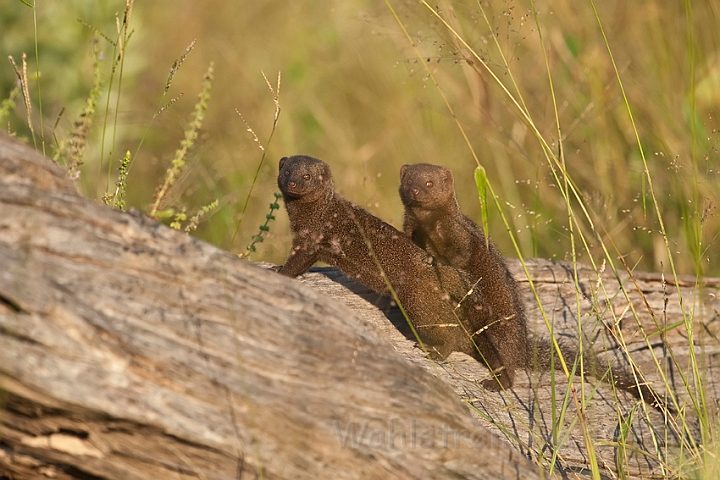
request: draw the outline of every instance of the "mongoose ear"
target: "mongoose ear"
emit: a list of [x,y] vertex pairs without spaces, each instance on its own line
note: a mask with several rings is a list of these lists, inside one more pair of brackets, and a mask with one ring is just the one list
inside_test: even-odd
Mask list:
[[279,161],[279,170],[282,170],[283,168],[283,166],[288,159],[288,157],[282,157]]
[[331,178],[331,173],[330,166],[326,164],[323,164],[322,171],[322,181],[325,182],[330,180]]
[[402,166],[400,170],[400,176],[401,178],[404,177],[406,171],[410,165],[406,164]]
[[452,185],[454,185],[454,180],[453,175],[451,170],[446,168],[445,171],[445,176],[447,184]]

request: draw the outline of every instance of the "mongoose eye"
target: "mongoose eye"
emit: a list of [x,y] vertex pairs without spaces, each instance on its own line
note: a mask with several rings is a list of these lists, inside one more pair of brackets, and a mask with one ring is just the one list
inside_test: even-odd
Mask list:
[[431,181],[427,181],[426,184],[426,186],[430,188],[431,187],[433,187],[433,182]]
[[406,183],[409,185],[412,185],[413,183],[412,179],[408,179]]
[[284,171],[284,176],[287,176],[285,177],[289,176],[290,173],[289,170],[285,170],[287,171]]
[[302,177],[307,181],[310,180],[311,176],[312,175],[306,174]]

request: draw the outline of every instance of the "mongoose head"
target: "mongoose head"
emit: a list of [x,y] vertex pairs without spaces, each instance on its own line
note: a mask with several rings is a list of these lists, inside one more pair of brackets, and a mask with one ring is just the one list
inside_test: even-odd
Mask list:
[[324,197],[327,193],[333,191],[333,185],[330,167],[320,160],[307,156],[298,155],[290,157],[284,157],[280,159],[279,166],[278,185],[286,201],[312,202]]
[[418,207],[426,209],[432,209],[448,205],[448,202],[455,202],[454,181],[452,172],[445,167],[428,164],[414,164],[412,165],[403,165],[400,172],[401,180],[399,191],[402,202],[407,207]]

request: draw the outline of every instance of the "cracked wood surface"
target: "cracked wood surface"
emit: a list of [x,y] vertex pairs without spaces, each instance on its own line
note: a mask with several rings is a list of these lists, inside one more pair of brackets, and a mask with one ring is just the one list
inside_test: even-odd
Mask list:
[[140,215],[116,212],[78,196],[62,170],[12,138],[0,133],[0,478],[200,478],[204,479],[431,478],[539,478],[536,464],[477,424],[449,385],[406,360],[368,329],[359,315],[317,290],[257,266]]
[[[428,361],[416,346],[403,318],[390,302],[329,268],[314,269],[298,281],[287,279],[143,217],[115,212],[79,197],[61,169],[23,145],[2,134],[0,138],[0,450],[0,473],[21,479],[50,474],[60,478],[256,478],[537,478],[537,462],[545,468],[554,451],[557,455],[555,470],[566,478],[586,478],[588,457],[572,400],[558,440],[552,439],[553,408],[559,409],[569,381],[557,372],[553,399],[550,372],[519,374],[513,390],[499,394],[484,391],[478,384],[489,372],[470,357],[455,353],[442,365]],[[577,343],[579,324],[584,338],[620,366],[630,362],[617,343],[622,339],[639,370],[658,392],[665,392],[662,371],[683,406],[689,400],[680,373],[687,375],[689,344],[684,324],[655,336],[659,326],[683,322],[678,292],[687,312],[693,307],[694,348],[702,363],[708,398],[718,399],[718,346],[719,279],[708,279],[697,289],[694,279],[680,278],[677,285],[655,273],[595,273],[594,269],[579,267],[579,310],[572,267],[563,263],[532,259],[526,266],[556,336]],[[610,479],[618,468],[618,421],[637,404],[633,398],[591,378],[584,383],[574,378],[575,395],[590,397],[586,412],[602,467]],[[658,464],[642,450],[654,453],[651,436],[654,431],[665,441],[665,420],[656,410],[639,408],[626,443],[636,449],[620,467],[638,477],[658,474]],[[509,263],[525,297],[532,331],[547,337],[547,328],[527,278],[516,260]],[[669,434],[665,451],[672,453],[678,440]],[[669,365],[670,352],[682,368]],[[639,332],[649,333],[649,345]]]
[[[623,368],[629,368],[628,351],[638,371],[661,395],[666,392],[663,374],[682,408],[691,409],[689,394],[697,395],[688,367],[689,355],[687,332],[683,325],[667,330],[664,343],[657,333],[656,319],[661,327],[683,321],[679,294],[683,299],[686,311],[694,307],[695,353],[699,360],[709,409],[714,410],[720,397],[718,369],[720,320],[720,279],[706,278],[702,287],[695,288],[695,278],[682,277],[675,283],[659,274],[642,272],[613,274],[607,269],[600,275],[586,265],[579,268],[580,322],[572,264],[533,259],[526,262],[529,274],[557,338],[577,345],[579,324],[586,344],[592,343],[599,357]],[[578,411],[572,400],[562,426],[560,437],[569,432],[567,439],[555,442],[552,435],[553,405],[559,412],[569,381],[560,371],[554,374],[556,394],[552,396],[550,372],[528,372],[519,375],[512,390],[497,394],[482,389],[478,382],[489,375],[488,370],[466,355],[453,353],[446,362],[439,365],[426,359],[417,347],[404,318],[388,299],[377,295],[331,268],[317,268],[302,277],[303,281],[340,300],[367,319],[371,328],[397,351],[417,365],[449,383],[461,399],[469,405],[477,422],[507,441],[530,458],[538,458],[538,451],[543,452],[545,467],[555,451],[558,457],[556,467],[568,478],[586,478],[589,474],[587,449],[582,431],[577,421]],[[679,437],[690,435],[699,439],[697,416],[688,413],[689,429],[684,432],[676,417],[664,415],[621,390],[616,392],[607,384],[588,376],[584,382],[573,376],[573,385],[579,398],[583,393],[588,399],[584,413],[590,426],[601,468],[609,478],[615,478],[619,467],[631,478],[644,478],[662,475],[660,464],[652,458],[659,454],[671,456],[678,452]],[[508,263],[523,293],[531,332],[540,337],[549,337],[548,330],[520,261],[510,259]],[[626,442],[633,451],[623,461],[618,448],[621,422],[625,422],[633,409],[637,408],[631,422],[632,427]],[[690,390],[685,388],[681,374],[689,378]],[[648,333],[649,343],[640,333],[641,329]],[[654,448],[654,438],[659,440],[660,448]],[[618,348],[622,340],[627,349]],[[676,362],[670,362],[671,350]]]

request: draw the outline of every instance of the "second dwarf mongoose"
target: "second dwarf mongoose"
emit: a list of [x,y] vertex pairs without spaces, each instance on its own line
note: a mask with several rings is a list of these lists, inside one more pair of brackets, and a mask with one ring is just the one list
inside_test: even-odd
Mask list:
[[[521,300],[518,287],[509,271],[501,254],[478,226],[461,212],[456,197],[452,172],[445,167],[428,164],[414,164],[401,166],[401,182],[399,193],[405,208],[403,230],[406,235],[435,258],[438,262],[463,270],[471,275],[489,303],[485,308],[496,319],[514,319],[513,324],[524,325],[522,329],[513,329],[507,336],[494,338],[497,349],[510,352],[517,357],[514,364],[548,369],[553,348],[549,341],[541,339],[531,342],[528,338],[519,340],[518,331],[527,331],[524,305]],[[637,383],[632,375],[621,369],[615,369],[611,381],[617,386],[630,392],[661,410],[665,408],[672,411],[649,385]],[[603,377],[604,370],[599,359],[592,353],[584,352],[583,358],[590,374],[596,377]],[[561,351],[568,362],[574,361],[578,354],[577,350],[561,342]],[[535,346],[534,352],[525,347],[531,344]],[[556,368],[561,369],[560,361],[555,361]],[[604,376],[605,381],[610,381],[609,376]]]

